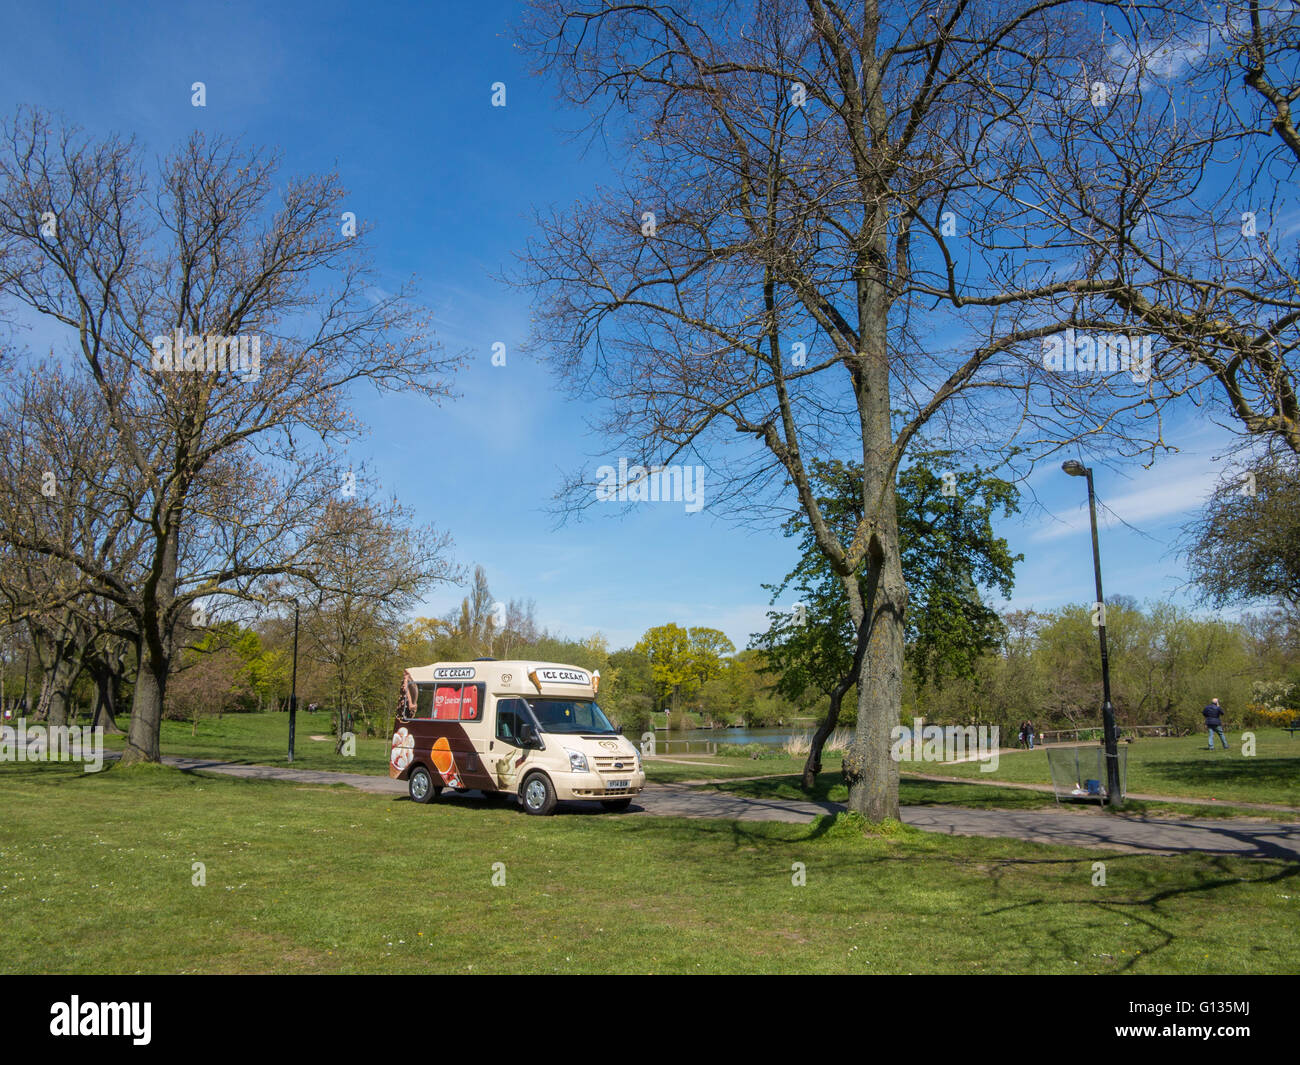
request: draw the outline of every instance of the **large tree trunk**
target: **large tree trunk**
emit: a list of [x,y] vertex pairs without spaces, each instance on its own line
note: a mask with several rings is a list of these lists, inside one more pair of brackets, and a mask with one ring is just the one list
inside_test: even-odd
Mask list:
[[140,762],[160,762],[160,731],[167,681],[170,673],[176,620],[172,612],[177,575],[179,530],[173,522],[157,544],[155,556],[155,578],[147,581],[142,596],[146,601],[140,627],[137,676],[132,702],[132,716],[121,764],[127,766]]
[[43,629],[33,624],[30,628],[37,666],[41,682],[37,700],[34,710],[30,705],[23,709],[28,717],[36,721],[44,721],[48,714],[53,691],[53,672],[57,662],[57,648],[54,642]]
[[64,610],[48,629],[33,627],[34,644],[42,674],[42,689],[36,717],[54,727],[68,725],[69,708],[72,704],[72,689],[81,673],[87,645],[85,631],[68,610]]
[[848,808],[872,821],[899,817],[899,767],[891,755],[893,730],[899,725],[902,692],[904,640],[903,626],[906,595],[897,549],[897,531],[894,527],[893,548],[883,555],[880,580],[868,600],[870,634],[858,677],[858,724],[853,744],[845,755],[843,773],[849,788]]
[[160,726],[169,662],[160,662],[149,652],[142,652],[132,703],[132,713],[127,740],[121,760],[122,765],[160,761]]
[[52,727],[64,726],[68,723],[66,691],[62,688],[57,677],[51,678],[49,699],[46,708],[45,722]]
[[71,693],[79,672],[79,664],[68,657],[64,648],[60,648],[43,678],[41,709],[39,715],[48,725],[56,727],[68,724],[69,718],[68,713],[71,702]]
[[[889,296],[877,273],[887,254],[887,220],[883,211],[873,212],[863,255],[857,264],[859,274],[858,296],[862,349],[852,366],[863,444],[863,523],[856,542],[866,548],[867,580],[863,622],[868,628],[868,643],[858,671],[858,720],[854,741],[844,758],[843,773],[849,788],[849,809],[873,821],[898,818],[899,765],[891,758],[891,732],[898,724],[901,710],[906,592],[901,565],[896,497],[896,454],[890,401]],[[881,122],[878,99],[872,105],[872,122]]]
[[60,667],[56,673],[54,698],[51,704],[50,723],[54,725],[68,724],[71,716],[76,711],[72,690],[81,672],[82,664],[82,655],[70,647],[60,663]]
[[51,677],[48,671],[43,670],[41,674],[41,686],[34,712],[30,714],[31,718],[36,721],[44,721],[48,713],[53,689]]

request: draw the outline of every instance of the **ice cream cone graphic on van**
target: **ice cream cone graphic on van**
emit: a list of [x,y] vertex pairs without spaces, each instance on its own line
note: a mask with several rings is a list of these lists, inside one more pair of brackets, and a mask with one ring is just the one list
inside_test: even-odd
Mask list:
[[399,773],[409,766],[413,758],[414,738],[406,727],[400,727],[392,738],[390,756],[390,767]]
[[447,737],[439,737],[433,742],[431,754],[434,767],[442,777],[446,786],[459,789],[463,787],[453,752]]

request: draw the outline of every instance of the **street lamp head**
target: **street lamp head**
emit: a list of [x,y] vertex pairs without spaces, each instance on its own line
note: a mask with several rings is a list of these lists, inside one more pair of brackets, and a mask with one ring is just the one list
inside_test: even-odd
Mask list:
[[1072,459],[1062,463],[1062,470],[1069,475],[1078,477],[1087,475],[1089,471],[1081,462]]

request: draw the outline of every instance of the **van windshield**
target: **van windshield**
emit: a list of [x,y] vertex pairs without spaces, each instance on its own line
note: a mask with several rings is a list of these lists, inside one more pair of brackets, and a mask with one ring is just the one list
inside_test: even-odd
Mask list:
[[529,705],[541,729],[550,733],[614,733],[615,729],[595,702],[540,698],[529,701]]

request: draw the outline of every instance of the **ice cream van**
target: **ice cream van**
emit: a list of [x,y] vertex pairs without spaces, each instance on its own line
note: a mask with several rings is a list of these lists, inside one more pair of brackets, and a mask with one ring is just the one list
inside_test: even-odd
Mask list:
[[608,810],[625,810],[646,780],[636,746],[611,724],[596,702],[600,674],[557,663],[482,659],[468,662],[449,662],[409,668],[403,675],[390,754],[390,778],[406,780],[412,801],[431,803],[447,788],[517,797],[527,813],[549,815],[560,801],[597,800]]

